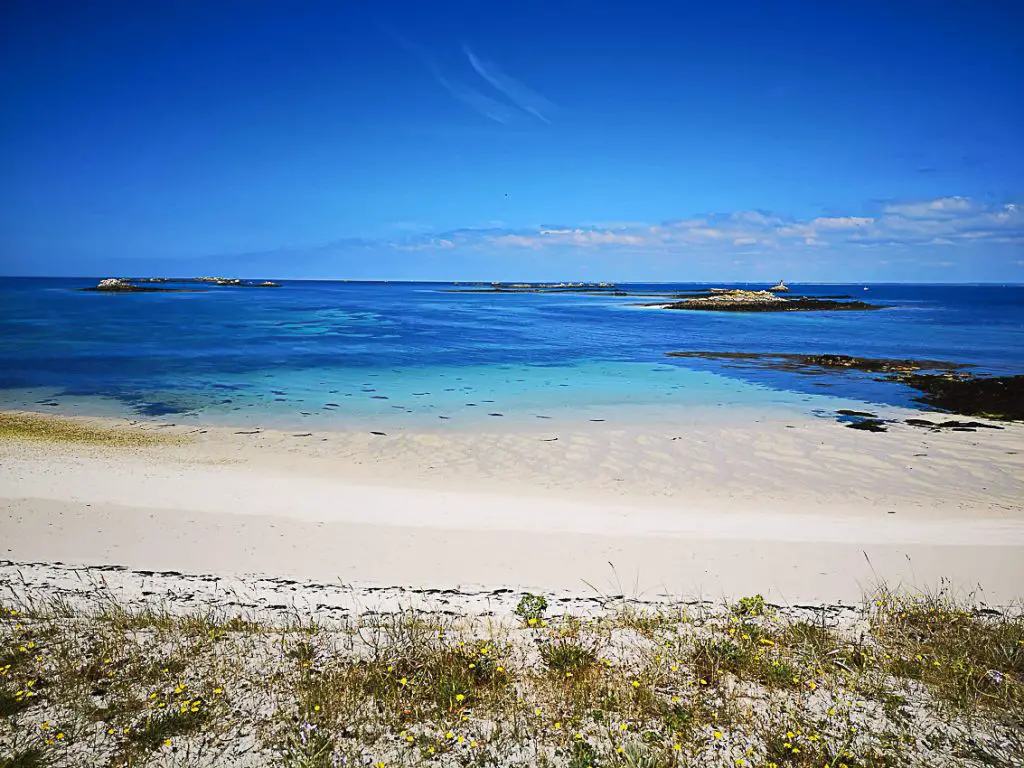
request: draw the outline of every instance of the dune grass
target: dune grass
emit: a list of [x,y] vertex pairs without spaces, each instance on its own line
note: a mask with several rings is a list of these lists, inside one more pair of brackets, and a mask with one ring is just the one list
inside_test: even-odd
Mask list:
[[986,611],[946,597],[903,595],[880,589],[853,619],[837,623],[825,612],[779,610],[755,596],[726,607],[610,608],[593,617],[548,616],[539,600],[508,619],[407,611],[319,624],[316,616],[294,616],[281,623],[213,612],[177,614],[167,606],[134,610],[109,599],[78,606],[46,595],[3,605],[0,633],[0,766],[272,765],[289,767],[380,766],[647,766],[807,766],[837,768],[918,765],[1009,766],[1024,758],[1024,617]]

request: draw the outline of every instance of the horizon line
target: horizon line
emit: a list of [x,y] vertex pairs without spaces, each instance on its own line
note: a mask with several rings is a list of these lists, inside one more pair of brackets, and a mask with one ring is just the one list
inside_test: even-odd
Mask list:
[[[622,280],[600,279],[583,280],[570,278],[534,280],[509,279],[505,280],[465,279],[454,280],[434,279],[395,279],[387,278],[365,279],[333,278],[292,278],[261,275],[254,277],[234,275],[226,279],[261,280],[276,280],[284,282],[314,282],[368,284],[438,284],[442,285],[459,284],[507,285],[518,283],[529,285],[564,283],[575,283],[591,286],[603,283],[611,285],[675,285],[679,284],[700,285],[758,285],[772,281],[726,280],[644,280],[636,279]],[[1024,287],[1024,282],[1002,281],[998,280],[933,282],[927,281],[820,281],[789,281],[786,285],[859,285],[874,286],[897,285],[954,286],[985,286]],[[100,280],[109,276],[85,275],[0,275],[0,280],[12,279],[41,280]],[[126,280],[162,278],[170,282],[195,280],[195,277],[145,276],[121,277]]]

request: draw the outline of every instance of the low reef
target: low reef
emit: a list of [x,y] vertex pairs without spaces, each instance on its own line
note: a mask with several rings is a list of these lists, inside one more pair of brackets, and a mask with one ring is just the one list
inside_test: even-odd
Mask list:
[[451,289],[442,289],[442,292],[457,293],[600,293],[608,295],[634,295],[620,289],[613,283],[505,283],[498,282],[490,283],[456,283],[452,284],[460,287]]
[[281,284],[273,281],[259,281],[245,280],[238,278],[212,277],[195,277],[183,282],[192,282],[210,284],[218,286],[243,287],[280,287]]
[[[735,367],[759,367],[805,374],[839,373],[851,371],[881,375],[875,380],[903,384],[921,393],[914,400],[932,408],[962,415],[1009,421],[1024,420],[1024,375],[1000,376],[968,372],[969,365],[957,362],[919,359],[870,358],[831,354],[760,353],[719,351],[679,351],[666,353],[670,357],[725,361]],[[945,423],[918,425],[945,427],[977,427],[977,425]]]
[[984,417],[995,420],[1024,420],[1024,375],[1000,376],[978,376],[967,374],[934,374],[908,373],[893,378],[923,393],[916,400],[934,408],[964,415]]
[[754,353],[746,352],[712,351],[682,351],[666,353],[671,357],[732,361],[739,365],[748,365],[800,372],[816,373],[825,370],[846,370],[873,373],[901,374],[925,371],[954,372],[970,367],[961,363],[922,359],[869,358],[835,354]]

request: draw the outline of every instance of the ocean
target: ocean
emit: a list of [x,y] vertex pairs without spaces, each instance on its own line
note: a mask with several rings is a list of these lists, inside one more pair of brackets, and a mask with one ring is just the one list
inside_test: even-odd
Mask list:
[[[918,285],[791,285],[794,294],[845,295],[886,306],[877,311],[740,314],[670,311],[637,306],[656,299],[604,295],[459,293],[456,284],[287,281],[280,288],[215,287],[205,291],[114,295],[79,291],[98,279],[0,278],[0,408],[266,426],[345,428],[374,424],[442,428],[512,425],[538,418],[607,420],[747,418],[763,412],[820,415],[855,406],[915,406],[913,389],[855,372],[817,374],[726,360],[667,357],[673,351],[820,354],[939,360],[967,364],[986,374],[1024,373],[1024,286]],[[708,287],[683,283],[619,285],[623,290],[660,292]]]

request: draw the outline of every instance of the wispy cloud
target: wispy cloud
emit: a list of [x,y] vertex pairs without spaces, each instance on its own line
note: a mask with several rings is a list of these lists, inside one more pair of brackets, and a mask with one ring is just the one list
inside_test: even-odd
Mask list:
[[415,57],[424,68],[430,73],[434,80],[454,97],[487,118],[503,124],[510,122],[519,113],[516,109],[497,100],[470,86],[449,78],[428,51],[388,27],[381,25],[381,29],[400,46]]
[[469,86],[456,82],[452,82],[435,70],[434,75],[435,79],[455,97],[485,116],[499,123],[506,124],[514,118],[516,113],[514,109],[497,101]]
[[554,109],[554,105],[544,97],[521,82],[507,75],[493,63],[481,60],[467,45],[463,45],[463,51],[474,70],[493,87],[502,93],[522,110],[546,123],[551,122],[545,113],[550,114]]
[[511,104],[488,94],[447,73],[427,49],[413,42],[386,25],[378,24],[379,28],[399,46],[413,56],[441,87],[456,99],[485,117],[499,123],[506,124],[529,115],[545,123],[550,123],[549,115],[556,109],[555,105],[523,83],[508,75],[493,63],[481,59],[465,44],[462,49],[473,71]]

